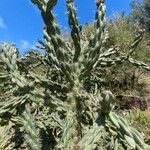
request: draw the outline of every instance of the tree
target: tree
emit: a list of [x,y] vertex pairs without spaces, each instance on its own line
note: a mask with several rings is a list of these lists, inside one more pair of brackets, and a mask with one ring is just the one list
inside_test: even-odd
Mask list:
[[150,33],[150,0],[145,0],[139,1],[135,0],[131,3],[131,7],[132,11],[129,18],[133,21],[137,22],[138,23],[142,26]]

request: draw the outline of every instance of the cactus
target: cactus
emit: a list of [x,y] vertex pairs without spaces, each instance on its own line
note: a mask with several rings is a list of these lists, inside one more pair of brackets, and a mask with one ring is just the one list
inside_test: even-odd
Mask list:
[[[104,45],[107,41],[108,36],[106,28],[106,24],[105,13],[106,9],[104,1],[98,0],[96,2],[97,8],[95,18],[95,32],[89,40],[81,38],[83,34],[81,30],[78,22],[73,0],[66,0],[66,4],[68,13],[68,20],[71,31],[71,35],[72,41],[65,41],[61,36],[61,32],[57,24],[56,19],[52,12],[53,7],[57,4],[57,0],[31,0],[31,2],[37,6],[40,12],[45,25],[43,32],[43,40],[38,42],[42,45],[38,47],[45,50],[45,54],[35,54],[39,61],[27,67],[22,60],[27,59],[18,57],[18,49],[13,45],[4,42],[1,45],[1,59],[5,68],[1,75],[8,87],[4,94],[9,96],[3,96],[0,102],[0,116],[2,120],[5,120],[5,125],[9,125],[9,122],[13,123],[16,128],[15,129],[19,128],[18,136],[14,131],[11,135],[8,131],[4,135],[4,139],[0,144],[1,149],[4,149],[6,144],[13,149],[21,148],[22,145],[27,148],[32,150],[49,149],[79,150],[106,149],[112,148],[117,149],[150,149],[150,147],[144,142],[144,138],[137,130],[133,128],[121,117],[116,114],[113,109],[115,105],[115,100],[112,93],[98,86],[99,78],[93,88],[89,88],[93,90],[87,90],[86,85],[87,78],[91,77],[93,71],[97,69],[100,71],[104,68],[108,68],[114,65],[127,61],[136,66],[141,67],[147,70],[150,70],[150,66],[131,57],[132,53],[135,52],[137,46],[141,40],[144,32],[140,32],[131,45],[127,53],[119,53],[116,47],[106,49]],[[40,65],[44,65],[44,73],[37,74],[33,69]],[[16,138],[20,136],[20,144],[16,145]],[[5,140],[9,135],[9,138],[11,142]],[[23,71],[24,69],[28,71]]]

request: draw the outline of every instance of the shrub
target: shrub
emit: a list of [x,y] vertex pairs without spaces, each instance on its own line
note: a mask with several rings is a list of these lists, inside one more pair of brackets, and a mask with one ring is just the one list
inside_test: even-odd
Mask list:
[[137,1],[139,0],[134,0],[131,4],[132,12],[131,10],[130,17],[129,16],[130,20],[135,21],[133,22],[137,22],[142,26],[150,33],[150,2],[149,0]]

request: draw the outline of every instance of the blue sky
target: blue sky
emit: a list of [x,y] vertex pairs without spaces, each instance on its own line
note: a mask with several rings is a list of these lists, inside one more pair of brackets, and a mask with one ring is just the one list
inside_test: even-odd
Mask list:
[[[37,39],[42,38],[42,31],[43,23],[38,10],[35,6],[31,4],[30,0],[0,0],[0,42],[2,41],[6,41],[11,43],[15,43],[20,50],[21,53],[24,53],[27,49],[32,48],[33,48],[37,40]],[[95,9],[95,5],[94,0],[74,0],[77,10],[78,17],[79,19],[79,23],[82,24],[93,21],[94,19]],[[119,12],[124,11],[127,13],[131,12],[130,11],[130,2],[133,0],[120,0],[122,1],[114,0],[106,0],[107,10],[107,16],[112,16],[112,14]],[[58,0],[58,3],[54,11],[57,17],[58,22],[59,24],[63,29],[67,27],[66,9],[65,4],[65,0]]]

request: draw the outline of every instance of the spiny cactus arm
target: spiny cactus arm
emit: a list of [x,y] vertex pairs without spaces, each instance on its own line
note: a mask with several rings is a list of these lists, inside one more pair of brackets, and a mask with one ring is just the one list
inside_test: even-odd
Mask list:
[[84,136],[79,143],[80,149],[85,150],[93,150],[97,148],[98,143],[102,137],[103,136],[103,132],[107,132],[105,131],[104,130],[104,126],[99,126],[98,124],[94,123],[93,127],[87,131],[87,132]]
[[[6,99],[8,100],[7,103],[5,103],[1,102],[0,105],[1,105],[0,110],[0,114],[2,115],[8,112],[12,114],[14,114],[18,111],[18,107],[22,105],[29,100],[32,101],[36,102],[36,99],[38,104],[38,99],[33,98],[35,97],[39,97],[39,92],[37,92],[38,90],[34,87],[34,83],[33,82],[29,82],[28,84],[27,80],[23,77],[25,76],[21,75],[18,69],[17,62],[17,56],[18,58],[17,52],[15,46],[12,46],[6,43],[3,43],[1,46],[2,51],[1,56],[2,59],[6,67],[6,69],[8,76],[5,77],[10,81],[9,85],[11,85],[11,89],[8,90],[11,91],[12,95],[12,99]],[[19,94],[14,94],[17,93]]]
[[[102,115],[105,119],[104,120],[104,125],[106,130],[111,129],[112,129],[114,134],[118,136],[118,137],[121,142],[120,144],[126,145],[127,142],[129,148],[132,149],[136,149],[140,150],[149,149],[149,147],[145,142],[143,136],[136,130],[131,127],[130,126],[124,119],[112,111],[113,107],[114,107],[115,99],[113,95],[110,91],[103,91],[101,94],[102,100],[100,100],[101,108],[99,113],[98,111],[98,113],[101,118]],[[99,119],[97,119],[98,124],[99,123]],[[100,123],[102,122],[101,120]],[[113,125],[113,129],[112,127]],[[122,138],[122,142],[121,140]]]
[[[11,117],[16,115],[20,110],[20,107],[21,109],[23,105],[27,102],[32,102],[37,103],[42,102],[44,103],[42,99],[40,98],[43,98],[43,95],[39,94],[39,91],[35,90],[32,91],[32,89],[30,92],[25,90],[24,87],[21,91],[18,89],[10,88],[12,89],[8,89],[10,90],[4,93],[8,96],[4,96],[1,98],[5,100],[3,101],[1,101],[0,104],[0,117],[2,118],[9,114],[9,118],[11,118]],[[11,96],[11,100],[10,98]],[[19,93],[16,93],[17,92]]]
[[[39,0],[31,0],[34,4],[38,6],[41,12],[41,14],[43,18],[43,20],[45,24],[46,25],[45,30],[50,38],[52,43],[54,47],[54,49],[59,58],[59,59],[63,60],[61,59],[68,59],[68,56],[66,52],[65,54],[65,49],[63,52],[62,48],[63,49],[67,48],[64,41],[63,40],[60,36],[61,33],[60,30],[57,25],[55,18],[52,13],[51,11],[54,5],[56,5],[57,1],[58,0],[43,0],[42,7],[41,7],[39,3],[41,1]],[[64,58],[61,57],[64,56]]]
[[82,133],[82,128],[80,119],[81,111],[82,111],[80,101],[78,96],[80,91],[80,84],[77,78],[74,85],[71,89],[67,95],[68,96],[67,101],[68,107],[66,107],[67,111],[65,120],[66,124],[64,127],[63,133],[62,135],[61,142],[63,146],[62,149],[70,150],[79,149],[79,147],[78,142],[81,137]]
[[34,81],[34,83],[41,85],[41,86],[46,88],[50,90],[51,91],[63,92],[67,93],[69,89],[67,86],[67,85],[56,83],[58,82],[51,81],[47,79],[44,78],[44,77],[36,75],[37,74],[31,73],[28,75],[29,79],[35,80]]
[[108,116],[111,122],[115,128],[114,129],[115,131],[113,132],[116,132],[120,138],[124,139],[127,143],[130,148],[132,149],[143,150],[148,149],[150,148],[144,141],[144,139],[142,135],[135,129],[130,127],[126,121],[121,117],[117,115],[113,112],[110,112]]
[[24,136],[24,138],[26,142],[29,149],[34,150],[41,150],[41,146],[40,139],[38,134],[38,130],[36,128],[35,122],[32,115],[30,111],[30,107],[31,106],[27,105],[26,104],[25,109],[22,114],[21,116],[16,117],[13,119],[12,120],[17,124],[23,125],[22,126],[22,127],[25,133]]
[[86,59],[87,63],[85,64],[85,68],[81,71],[80,80],[81,80],[88,75],[93,68],[93,66],[98,60],[101,50],[103,46],[102,47],[103,42],[106,37],[105,36],[105,24],[106,26],[105,13],[106,9],[105,5],[103,1],[99,1],[97,4],[96,22],[96,32],[95,34],[90,41],[89,46],[89,55],[87,61]]
[[[39,103],[48,107],[52,110],[59,111],[57,110],[61,111],[59,110],[66,112],[68,107],[68,104],[67,106],[66,102],[61,101],[60,99],[55,96],[53,96],[51,91],[48,90],[44,92],[35,90],[31,93],[30,100],[31,100],[36,103],[39,105]],[[36,97],[34,98],[37,100],[31,99],[31,96]],[[40,99],[39,101],[36,99]]]
[[134,66],[138,68],[138,67],[147,71],[150,71],[150,65],[145,63],[141,61],[139,61],[129,57],[127,61],[126,58],[126,56],[121,56],[123,57],[118,57],[117,59],[117,57],[114,59],[110,59],[100,58],[100,61],[94,65],[95,69],[97,67],[103,67],[101,68],[109,67],[122,64],[123,63],[126,61],[130,63]]
[[68,12],[69,25],[71,29],[71,36],[73,40],[75,49],[74,60],[74,62],[77,62],[78,60],[79,54],[80,56],[81,48],[80,29],[78,23],[77,17],[76,15],[76,11],[74,7],[73,0],[66,0]]
[[118,53],[118,49],[114,47],[112,48],[111,48],[105,51],[101,54],[100,55],[98,60],[99,62],[101,58],[106,58]]
[[9,148],[10,150],[10,142],[9,144],[10,136],[10,131],[8,130],[10,130],[9,126],[5,126],[3,129],[3,130],[0,136],[0,149],[2,150],[6,150],[6,148]]
[[97,67],[98,64],[103,64],[104,62],[108,62],[110,56],[111,56],[118,53],[118,49],[114,47],[115,48],[111,48],[101,54],[100,55],[98,61],[94,64],[93,68]]
[[133,52],[134,52],[141,41],[143,37],[144,33],[144,32],[142,29],[135,38],[133,43],[131,45],[127,53],[127,58],[133,54]]
[[[119,56],[118,56],[114,59],[108,58],[110,59],[105,59],[108,57],[100,57],[104,55],[102,54],[101,54],[98,60],[94,65],[94,67],[98,66],[96,65],[104,67],[109,67],[113,65],[117,65],[119,62],[119,64],[125,62],[125,61],[129,61],[130,57],[136,49],[138,45],[141,41],[143,37],[144,32],[142,29],[135,38],[134,41],[129,48],[128,52],[126,53],[128,54],[122,53],[121,52],[117,54],[119,54]],[[117,51],[115,52],[117,53]],[[104,53],[105,55],[105,52]]]
[[[126,57],[122,57],[120,58],[120,57],[114,59],[105,59],[105,58],[102,58],[100,59],[100,62],[97,63],[94,67],[96,68],[96,67],[101,67],[101,68],[110,67],[114,65],[118,65],[118,64],[121,64],[126,61],[124,60]],[[122,59],[121,59],[122,58]]]
[[49,107],[42,107],[44,108],[40,110],[42,111],[38,111],[39,110],[37,107],[36,111],[37,110],[37,115],[34,116],[36,121],[36,124],[38,128],[45,128],[47,127],[52,129],[52,128],[54,129],[58,127],[59,127],[61,130],[64,124],[64,120],[61,119],[59,113],[61,112],[57,111],[53,111],[53,113],[50,109],[49,111]]
[[[106,145],[103,145],[103,143],[100,143],[100,142],[104,140],[107,133],[105,126],[106,122],[106,116],[104,115],[108,114],[111,108],[110,105],[111,107],[110,103],[114,103],[114,97],[110,91],[104,91],[103,89],[102,93],[96,90],[95,92],[95,96],[92,94],[90,94],[86,95],[90,98],[88,103],[86,104],[88,107],[90,111],[89,113],[93,113],[92,116],[93,122],[94,122],[90,129],[88,130],[86,130],[86,132],[82,139],[80,140],[79,144],[81,148],[82,149],[86,150],[97,149],[102,149],[106,148]],[[89,103],[93,103],[92,105]],[[97,144],[99,143],[101,144],[102,145]],[[91,107],[93,108],[90,108]]]
[[30,69],[36,68],[42,65],[44,63],[41,61],[38,62],[29,66]]
[[[106,10],[106,8],[104,2],[105,1],[96,1],[97,7],[97,9],[95,17],[95,28],[96,30],[94,34],[93,33],[90,39],[88,44],[85,44],[84,48],[82,53],[85,55],[89,55],[90,58],[91,54],[93,58],[94,56],[94,52],[98,52],[99,51],[100,53],[103,42],[104,44],[105,42],[108,37],[108,35],[105,28],[106,24],[105,14]],[[92,54],[93,52],[93,56]]]
[[[27,102],[33,102],[39,105],[39,103],[43,103],[42,104],[47,106],[48,107],[52,110],[62,111],[65,112],[67,107],[65,103],[66,102],[59,101],[61,100],[57,98],[51,94],[52,93],[47,91],[46,93],[45,93],[41,91],[36,89],[31,89],[33,90],[27,89],[30,91],[26,91],[23,87],[24,92],[23,95],[18,96],[14,97],[14,95],[11,95],[12,99],[7,98],[8,100],[5,99],[5,102],[0,102],[0,115],[2,118],[6,114],[8,113],[12,115],[16,115],[17,112],[20,111],[19,107],[20,107],[26,103]],[[48,99],[45,104],[45,98],[46,100]],[[11,93],[13,92],[11,89]],[[43,84],[45,84],[44,82]],[[6,102],[7,100],[7,104]]]
[[[106,21],[105,18],[106,7],[105,6],[104,1],[96,1],[97,9],[95,17],[96,23],[95,21],[95,26],[96,30],[95,33],[91,38],[89,44],[90,47],[96,47],[94,46],[99,45],[99,47],[101,43],[98,44],[99,41],[101,41],[102,36],[105,30]],[[103,37],[104,39],[104,36]]]
[[28,98],[28,96],[26,95],[24,96],[16,97],[12,97],[12,99],[10,99],[6,102],[7,101],[3,102],[0,102],[0,115],[2,118],[4,114],[5,117],[5,114],[9,114],[7,113],[15,115],[17,110],[20,110],[18,109],[20,105],[26,102],[27,102]]
[[[40,9],[43,20],[46,26],[44,30],[44,38],[46,39],[45,43],[47,44],[47,42],[52,45],[51,47],[55,48],[53,49],[49,49],[49,51],[52,51],[54,50],[55,52],[56,53],[52,52],[52,57],[54,56],[57,63],[57,65],[59,61],[59,65],[57,67],[61,69],[64,74],[65,74],[68,81],[72,86],[73,82],[73,79],[71,77],[70,66],[67,62],[68,62],[69,58],[67,51],[66,53],[67,47],[65,43],[61,37],[60,34],[60,30],[57,25],[55,18],[52,13],[50,8],[46,5],[49,3],[42,3],[43,7],[39,6],[39,0],[34,0],[34,4],[36,4],[39,8]],[[50,0],[46,1],[48,2],[52,1]]]
[[14,45],[10,45],[6,43],[2,43],[1,45],[1,49],[2,51],[1,56],[0,56],[4,63],[4,64],[6,67],[7,72],[10,77],[11,75],[12,81],[12,83],[15,83],[18,87],[23,88],[24,88],[28,85],[25,83],[27,83],[24,77],[20,75],[20,72],[19,74],[17,63],[18,56],[17,52],[18,53],[17,49]]
[[[144,63],[144,62],[139,61],[134,59],[130,57],[132,54],[134,52],[141,41],[143,37],[144,31],[142,31],[144,30],[140,31],[138,35],[136,36],[134,41],[129,48],[128,52],[127,53],[127,54],[119,52],[118,55],[119,53],[119,57],[117,57],[113,59],[109,58],[107,60],[107,57],[103,57],[104,54],[105,56],[105,51],[104,53],[100,55],[99,60],[95,63],[94,67],[99,66],[106,67],[110,67],[110,66],[119,64],[124,62],[127,61],[133,65],[137,66],[138,67],[142,68],[146,70],[149,70],[149,65]],[[115,51],[113,52],[114,51],[110,52],[110,54],[112,53],[112,54],[114,53],[115,55]],[[108,56],[111,56],[111,55],[109,55],[109,49],[108,51]],[[107,54],[107,51],[106,52]],[[116,52],[117,54],[117,51]]]
[[44,29],[43,33],[44,32],[45,43],[44,44],[45,49],[47,52],[47,53],[50,63],[52,60],[54,64],[59,67],[60,63],[59,65],[59,59],[58,61],[57,55],[55,51],[54,46],[52,44],[51,38],[49,36],[45,29]]
[[[96,30],[94,35],[91,38],[89,44],[90,47],[94,48],[96,48],[93,50],[90,50],[90,55],[92,55],[92,52],[93,54],[95,49],[95,52],[97,47],[97,51],[98,51],[98,47],[101,48],[102,46],[103,40],[107,37],[105,33],[106,19],[105,20],[106,7],[104,3],[104,1],[101,1],[97,2],[97,11],[95,17],[96,23],[95,21],[95,26]],[[100,49],[99,50],[100,52]]]
[[59,56],[59,58],[53,46],[52,45],[51,39],[45,30],[44,29],[44,34],[46,39],[47,39],[45,43],[45,46],[47,50],[47,55],[49,62],[53,62],[53,64],[55,64],[57,68],[61,69],[62,73],[63,73],[65,74],[67,79],[70,83],[71,85],[73,84],[73,80],[71,76],[71,73],[70,66],[67,62],[66,63],[64,58],[67,58],[62,55]]
[[45,10],[50,10],[57,4],[57,0],[31,0],[32,2],[33,3],[37,5],[40,10],[47,11]]
[[[57,40],[56,39],[54,36],[54,40],[52,43],[52,36],[51,38],[45,30],[44,32],[45,38],[47,38],[46,42],[45,42],[47,46],[48,50],[48,58],[52,60],[55,65],[65,74],[67,79],[70,83],[71,85],[73,84],[73,80],[71,76],[70,67],[70,66],[66,60],[68,60],[68,58],[67,53],[63,53],[65,52],[65,50],[61,48],[63,47],[61,43],[56,44],[58,43],[54,42]],[[55,32],[54,35],[55,36]]]
[[[123,63],[125,61],[129,61],[129,59],[132,59],[130,57],[132,54],[136,49],[138,45],[141,41],[143,37],[144,32],[142,31],[135,37],[134,41],[129,48],[128,52],[126,53],[128,54],[122,53],[121,52],[117,54],[119,54],[119,57],[117,57],[114,59],[113,60],[109,59],[107,60],[109,61],[106,60],[106,66],[107,66],[114,65],[114,64]],[[100,62],[101,58],[103,59],[101,60],[105,60],[101,57],[100,58],[100,60],[96,63],[100,63],[101,61]],[[108,63],[108,65],[107,65],[107,61]]]
[[7,71],[12,73],[13,72],[17,70],[18,70],[17,62],[18,54],[18,50],[14,45],[10,45],[5,42],[3,44],[2,42],[0,46],[1,52],[1,58],[4,63],[5,63]]
[[[29,85],[27,81],[23,76],[21,76],[18,70],[17,62],[17,58],[16,49],[14,46],[10,46],[9,44],[5,43],[2,45],[2,52],[1,57],[5,64],[6,64],[8,73],[10,75],[12,79],[12,83],[14,83],[20,88],[24,90],[24,91],[26,95],[29,91],[30,94],[34,94],[34,89],[33,91],[34,87],[33,89],[34,83],[36,80],[37,82],[38,78],[36,77],[33,76],[35,75],[27,75],[31,77],[30,78],[34,79],[35,81],[30,83]],[[52,83],[50,84],[56,85],[56,83]],[[36,92],[36,89],[35,90]]]
[[70,119],[68,118],[70,120],[66,120],[63,128],[63,132],[62,137],[59,143],[57,148],[61,149],[70,150],[76,149],[80,147],[78,146],[77,141],[74,141],[73,137],[73,135],[74,137],[76,133],[77,134],[75,130],[74,129],[74,136],[73,133],[72,132],[73,128],[75,128],[74,120],[70,115]]
[[150,71],[150,65],[147,64],[141,61],[136,60],[132,58],[129,58],[128,61],[134,66],[138,67],[142,69],[144,69],[148,71]]
[[43,17],[43,21],[45,18],[45,24],[46,26],[44,30],[44,37],[46,41],[45,42],[45,43],[50,41],[54,48],[55,52],[57,58],[62,61],[63,60],[68,61],[69,57],[66,50],[67,49],[67,45],[66,47],[65,43],[60,36],[60,32],[58,27],[57,26],[55,19],[51,12],[47,12],[47,14],[43,13],[42,15]]
[[105,59],[104,57],[100,58],[99,59],[98,63],[94,65],[97,67],[98,66],[105,67],[109,67],[115,65],[121,64],[126,61],[130,63],[134,66],[138,67],[145,70],[150,71],[150,65],[145,63],[141,61],[139,61],[130,57],[129,57],[125,54],[123,54],[119,57],[114,58],[116,59],[107,59],[107,58]]

